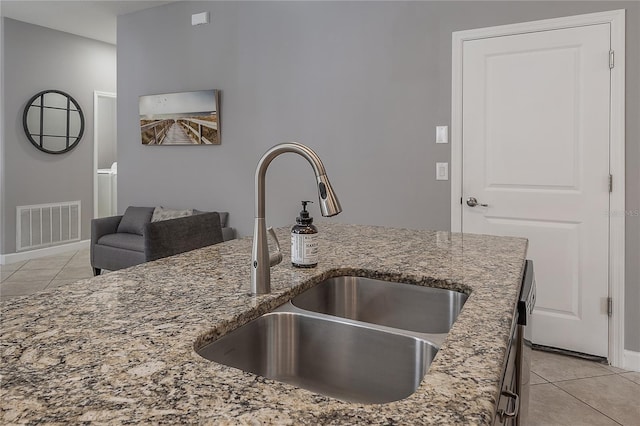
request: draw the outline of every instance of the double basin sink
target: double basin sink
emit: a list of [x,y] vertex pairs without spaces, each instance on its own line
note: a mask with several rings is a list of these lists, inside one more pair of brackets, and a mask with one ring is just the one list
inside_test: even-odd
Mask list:
[[209,360],[346,401],[361,403],[386,403],[406,398],[415,392],[467,299],[466,294],[455,291],[359,277],[343,276],[324,281],[271,312],[260,317],[197,350],[198,354]]

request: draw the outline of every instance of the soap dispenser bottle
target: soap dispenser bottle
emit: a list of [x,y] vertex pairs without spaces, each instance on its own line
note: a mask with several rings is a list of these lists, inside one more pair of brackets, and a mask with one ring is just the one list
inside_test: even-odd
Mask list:
[[291,262],[293,266],[303,268],[312,268],[317,266],[318,262],[318,243],[317,239],[318,231],[316,227],[312,224],[313,220],[306,208],[307,204],[312,201],[302,201],[303,210],[299,212],[299,217],[296,218],[296,224],[291,230]]

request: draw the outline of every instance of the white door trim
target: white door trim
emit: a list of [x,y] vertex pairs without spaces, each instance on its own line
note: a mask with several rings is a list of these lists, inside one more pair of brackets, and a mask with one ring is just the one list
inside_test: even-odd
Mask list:
[[94,113],[93,142],[94,140],[93,149],[93,218],[98,218],[98,180],[97,176],[98,166],[98,125],[99,121],[98,106],[100,97],[113,98],[117,97],[116,93],[98,91],[94,91],[93,107]]
[[625,274],[625,76],[625,10],[611,11],[478,29],[454,32],[452,36],[452,106],[451,129],[451,231],[460,232],[462,228],[462,83],[463,42],[470,40],[551,30],[573,27],[609,23],[611,28],[611,48],[615,53],[615,65],[611,72],[610,129],[610,172],[613,176],[613,191],[610,195],[609,262],[609,295],[613,300],[613,314],[609,321],[609,360],[612,365],[622,368],[624,361],[624,296]]

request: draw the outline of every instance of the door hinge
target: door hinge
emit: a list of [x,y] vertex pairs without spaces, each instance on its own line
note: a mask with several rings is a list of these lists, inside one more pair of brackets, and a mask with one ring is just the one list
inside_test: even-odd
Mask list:
[[610,173],[609,175],[608,181],[609,191],[611,194],[613,191],[613,177]]
[[612,317],[613,311],[613,301],[611,297],[608,297],[607,300],[607,313],[608,317]]
[[610,50],[609,53],[609,68],[612,69],[614,68],[615,62],[615,54],[614,50]]

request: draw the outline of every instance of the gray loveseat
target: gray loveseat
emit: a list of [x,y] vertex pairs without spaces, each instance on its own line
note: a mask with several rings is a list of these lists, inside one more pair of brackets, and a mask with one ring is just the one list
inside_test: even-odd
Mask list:
[[154,207],[128,207],[124,215],[93,219],[91,223],[91,236],[90,259],[95,275],[99,275],[102,269],[116,270],[222,242],[234,237],[233,229],[225,227],[228,213],[208,212],[199,212],[186,216],[166,220],[152,221],[154,214]]

